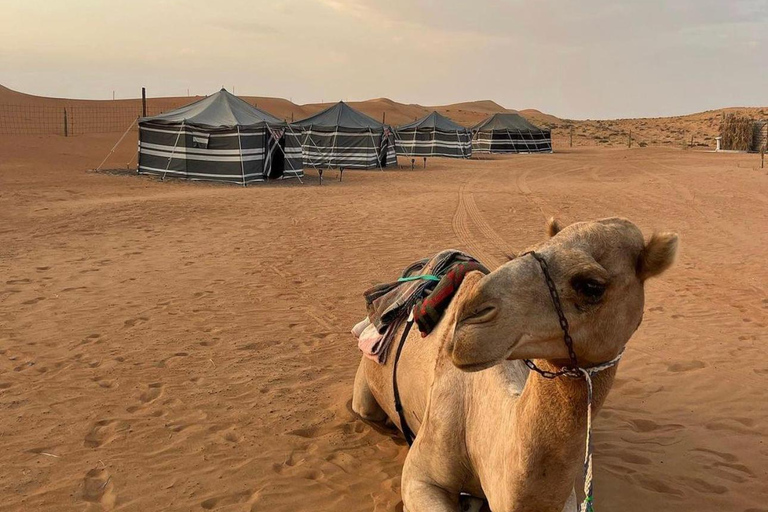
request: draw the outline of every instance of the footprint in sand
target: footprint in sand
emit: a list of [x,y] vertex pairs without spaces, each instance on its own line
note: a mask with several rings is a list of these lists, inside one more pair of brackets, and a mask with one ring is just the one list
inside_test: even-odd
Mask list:
[[684,426],[679,424],[669,424],[661,425],[651,420],[641,419],[633,419],[628,422],[630,427],[636,432],[642,433],[653,432],[659,432],[679,430],[684,428]]
[[85,345],[91,343],[95,341],[98,343],[99,338],[101,338],[100,334],[93,333],[85,337],[80,343],[80,345]]
[[83,483],[83,499],[88,502],[93,503],[99,503],[104,509],[109,510],[114,508],[117,498],[112,478],[106,468],[94,468],[86,473]]
[[645,475],[639,474],[637,475],[632,475],[630,478],[636,482],[641,488],[657,493],[668,495],[670,497],[683,497],[684,493],[678,489],[659,479]]
[[129,319],[124,322],[124,326],[127,328],[130,328],[143,323],[149,320],[149,318],[147,317],[142,317],[144,316],[140,317]]
[[707,365],[701,361],[694,360],[690,361],[669,364],[666,369],[671,372],[686,372],[705,368]]
[[37,298],[30,299],[21,303],[24,305],[33,305],[41,301],[45,300],[45,297],[35,297]]
[[111,442],[117,438],[117,434],[128,429],[129,425],[123,421],[113,419],[111,420],[103,420],[97,421],[86,435],[84,441],[84,446],[90,448],[99,448]]
[[255,492],[249,489],[249,490],[227,495],[219,495],[205,500],[201,502],[201,507],[205,510],[210,510],[221,507],[240,504],[250,502],[254,500],[258,496],[258,492]]
[[241,442],[244,438],[244,436],[238,432],[233,428],[229,428],[220,432],[219,431],[219,436],[226,441],[230,443],[237,444]]
[[153,383],[148,385],[147,389],[143,392],[141,394],[139,398],[143,404],[149,404],[153,402],[162,395],[164,387],[161,383]]
[[23,279],[16,279],[8,280],[7,279],[6,284],[12,285],[19,284],[28,284],[32,282],[31,279],[25,278]]
[[682,477],[681,480],[683,481],[698,493],[709,494],[724,494],[728,492],[728,488],[724,486],[703,480],[704,479],[696,478]]
[[103,377],[95,377],[91,379],[97,383],[99,387],[106,389],[112,389],[117,387],[118,383],[116,379],[111,379]]

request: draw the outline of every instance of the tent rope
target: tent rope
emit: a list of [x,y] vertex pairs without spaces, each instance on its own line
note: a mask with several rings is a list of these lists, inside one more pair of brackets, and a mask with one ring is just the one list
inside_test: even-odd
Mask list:
[[240,131],[240,127],[241,126],[237,125],[237,132],[239,152],[242,178],[242,183],[244,187],[247,186],[244,168],[244,163],[243,159],[241,139]]
[[115,150],[120,144],[128,133],[137,122],[138,118],[135,118],[132,122],[128,128],[123,134],[104,159],[99,165],[96,169],[96,171],[99,171],[107,160],[114,152]]
[[162,177],[161,180],[164,181],[171,164],[180,136],[185,126],[185,120],[182,120],[182,122],[178,133],[170,156],[169,157],[167,165]]

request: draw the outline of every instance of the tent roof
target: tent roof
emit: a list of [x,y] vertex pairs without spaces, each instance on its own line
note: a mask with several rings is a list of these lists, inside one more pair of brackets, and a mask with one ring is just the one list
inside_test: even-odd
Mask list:
[[467,128],[454,122],[450,119],[442,115],[435,111],[434,111],[419,119],[410,123],[402,125],[397,127],[398,130],[417,129],[434,129],[453,132],[458,131],[466,131]]
[[293,124],[303,127],[321,127],[334,128],[338,127],[350,129],[374,129],[381,130],[384,126],[384,124],[351,107],[342,101],[320,112],[302,120],[296,122]]
[[184,122],[185,124],[209,127],[249,127],[266,124],[284,126],[285,122],[251,105],[222,88],[220,91],[183,107],[155,116],[143,118],[140,121],[147,121],[172,124]]
[[496,130],[535,131],[542,131],[540,128],[532,124],[518,114],[510,113],[496,113],[472,128],[473,131],[481,130],[485,131]]

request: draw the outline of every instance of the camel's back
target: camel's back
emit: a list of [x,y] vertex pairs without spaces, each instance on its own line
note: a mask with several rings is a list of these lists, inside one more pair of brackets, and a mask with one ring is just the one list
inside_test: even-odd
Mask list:
[[[442,317],[429,335],[423,337],[414,324],[404,343],[397,370],[397,380],[399,392],[409,426],[416,433],[423,419],[437,363],[439,358],[451,358],[444,346],[452,340],[457,313],[460,306],[466,298],[467,293],[483,275],[479,272],[470,272],[465,278]],[[400,326],[389,349],[386,364],[381,365],[369,360],[364,361],[368,385],[376,400],[391,420],[399,426],[399,417],[395,409],[393,386],[393,371],[395,355],[402,340],[402,332],[406,326]]]

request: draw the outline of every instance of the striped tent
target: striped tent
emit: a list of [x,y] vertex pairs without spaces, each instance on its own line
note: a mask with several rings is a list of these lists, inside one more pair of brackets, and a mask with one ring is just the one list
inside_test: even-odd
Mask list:
[[541,129],[530,123],[520,115],[511,113],[497,113],[472,128],[473,135],[472,148],[474,153],[519,153],[552,152],[551,130]]
[[218,92],[194,103],[157,116],[142,118],[139,122],[139,155],[138,172],[163,176],[202,180],[224,181],[242,184],[273,179],[303,177],[300,136],[287,123],[251,105],[222,89]]
[[394,144],[394,136],[390,127],[356,110],[343,102],[340,102],[310,117],[294,123],[301,131],[304,164],[316,168],[373,169],[396,165],[397,159]]
[[435,157],[469,158],[472,152],[471,131],[434,111],[422,118],[411,123],[399,126],[395,131],[397,154],[412,157]]

